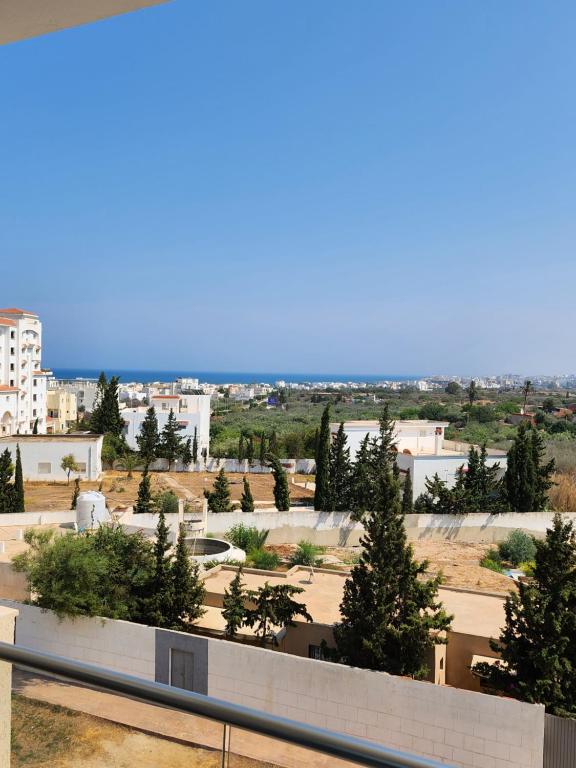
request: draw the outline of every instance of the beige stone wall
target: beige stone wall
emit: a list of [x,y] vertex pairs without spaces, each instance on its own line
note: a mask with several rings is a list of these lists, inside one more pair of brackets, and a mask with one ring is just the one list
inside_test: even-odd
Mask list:
[[19,601],[25,601],[30,598],[30,594],[26,577],[24,573],[15,572],[10,562],[0,562],[0,598],[4,598]]
[[[11,679],[12,665],[0,661],[0,766],[9,768],[10,762],[11,688]],[[18,613],[16,610],[0,606],[0,642],[14,643],[14,633],[15,619]]]
[[480,680],[472,674],[470,669],[474,655],[485,656],[498,659],[498,654],[491,650],[488,638],[479,636],[455,632],[450,632],[448,636],[446,678],[446,684],[471,691],[480,691]]

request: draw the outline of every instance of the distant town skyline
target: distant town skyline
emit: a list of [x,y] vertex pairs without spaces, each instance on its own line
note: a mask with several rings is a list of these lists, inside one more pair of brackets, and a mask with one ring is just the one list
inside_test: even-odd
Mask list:
[[223,8],[177,1],[133,14],[1,48],[0,63],[10,74],[3,87],[1,241],[3,302],[38,312],[44,324],[44,361],[51,366],[226,370],[404,372],[560,371],[572,368],[572,330],[576,325],[573,201],[576,197],[576,106],[571,98],[576,64],[572,35],[576,6],[563,0],[552,6],[534,2],[435,3],[323,0],[310,4],[271,5],[263,0]]

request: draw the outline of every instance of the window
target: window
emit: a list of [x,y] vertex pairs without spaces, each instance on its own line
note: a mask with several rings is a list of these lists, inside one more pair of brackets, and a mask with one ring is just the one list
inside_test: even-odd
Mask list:
[[36,402],[37,400],[37,395],[35,394],[33,394],[33,401]]
[[14,380],[12,379],[10,379],[10,387],[14,387]]
[[10,349],[10,354],[13,355],[15,354],[15,349],[16,348],[12,347]]
[[15,331],[12,330],[10,334],[10,337],[12,340],[15,339]]
[[321,646],[309,644],[308,649],[308,657],[312,659],[321,660],[325,659]]
[[43,475],[52,473],[51,467],[51,463],[49,462],[39,462],[38,465],[38,475],[43,474]]
[[86,472],[86,468],[87,468],[86,462],[76,462],[77,466],[77,471],[80,472]]
[[33,379],[33,386],[36,387],[37,385],[37,379]]
[[14,363],[10,363],[10,371],[14,371]]
[[37,414],[37,410],[35,409],[33,409],[33,416],[35,417]]

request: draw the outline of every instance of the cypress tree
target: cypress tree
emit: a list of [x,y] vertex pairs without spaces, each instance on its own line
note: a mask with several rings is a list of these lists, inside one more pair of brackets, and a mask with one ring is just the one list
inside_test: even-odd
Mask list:
[[323,411],[316,453],[315,495],[314,496],[314,509],[318,511],[329,511],[331,505],[330,492],[330,405],[329,403]]
[[189,631],[192,624],[206,612],[202,607],[205,591],[203,583],[199,577],[197,564],[191,561],[188,548],[185,541],[186,533],[185,526],[180,524],[174,560],[171,566],[171,575],[172,579],[171,592],[172,596],[170,622],[174,628],[182,630]]
[[259,455],[259,461],[261,466],[264,466],[267,449],[266,442],[266,436],[263,431],[260,436]]
[[223,513],[232,511],[230,500],[230,489],[228,479],[222,467],[215,479],[212,491],[205,490],[204,494],[208,501],[208,506],[211,512],[216,513]]
[[413,513],[413,489],[410,470],[408,469],[405,475],[402,496],[402,512],[404,515]]
[[241,431],[239,438],[238,447],[238,460],[239,462],[243,461],[245,457],[244,435]]
[[194,464],[196,464],[198,460],[198,446],[197,427],[195,427],[194,430],[194,434],[192,444],[192,457]]
[[252,466],[254,459],[254,442],[253,435],[249,435],[247,440],[246,453],[246,457],[248,460],[250,466]]
[[154,568],[152,582],[150,623],[154,626],[169,628],[173,617],[173,596],[171,566],[170,558],[168,554],[170,548],[169,539],[169,530],[165,518],[164,512],[160,510],[156,532],[156,538],[153,549],[154,561]]
[[361,520],[363,515],[371,506],[371,477],[370,457],[369,436],[367,433],[360,445],[356,455],[356,459],[352,469],[352,477],[351,508],[354,514],[355,519]]
[[275,505],[278,511],[289,511],[290,507],[290,498],[289,487],[286,473],[277,457],[271,454],[267,454],[267,460],[271,468],[274,479],[274,490],[273,490]]
[[222,616],[226,620],[225,633],[226,638],[230,640],[234,638],[238,630],[243,626],[246,615],[245,600],[246,602],[246,594],[242,580],[242,568],[238,568],[237,572],[230,584],[230,588],[224,591]]
[[159,442],[158,422],[154,406],[147,409],[145,418],[141,425],[139,433],[136,437],[136,440],[140,454],[144,463],[144,469],[148,470],[150,464],[154,461],[158,454]]
[[150,477],[146,469],[144,471],[138,489],[137,501],[133,509],[134,514],[147,513],[152,512],[152,501],[150,483]]
[[23,476],[21,457],[19,444],[16,445],[16,457],[14,481],[13,496],[14,512],[18,513],[25,512],[25,494]]
[[91,424],[92,428],[100,434],[111,434],[117,437],[121,437],[124,425],[124,422],[120,414],[118,395],[119,378],[113,375],[104,388],[101,400],[98,406],[94,411]]
[[0,455],[0,513],[12,513],[14,510],[14,487],[12,483],[12,478],[14,470],[10,451],[6,448]]
[[241,498],[241,506],[242,512],[247,513],[254,512],[254,502],[250,486],[248,480],[244,475],[243,482],[243,492]]
[[188,438],[183,445],[181,456],[182,463],[184,467],[189,467],[192,462],[192,458],[191,438]]
[[407,543],[398,485],[392,475],[391,468],[387,467],[380,477],[380,508],[368,514],[364,522],[363,553],[346,582],[341,607],[342,621],[334,631],[340,661],[354,666],[421,678],[426,675],[426,654],[433,645],[444,642],[437,633],[449,629],[451,620],[437,600],[437,593],[441,578],[423,579],[429,563],[414,561],[411,546]]
[[347,445],[347,437],[344,431],[344,423],[341,423],[337,433],[330,447],[330,463],[329,482],[331,501],[330,510],[345,511],[350,509],[350,486],[351,474],[350,451]]
[[74,481],[74,486],[72,498],[71,503],[71,510],[75,510],[77,507],[77,502],[80,491],[80,478],[76,477]]
[[576,716],[576,576],[576,534],[573,523],[556,513],[552,528],[548,529],[544,540],[536,540],[535,568],[528,582],[518,582],[518,592],[510,593],[505,606],[506,622],[498,641],[491,641],[492,649],[499,653],[504,663],[495,666],[479,665],[474,670],[483,675],[495,687],[528,702],[544,704],[548,713],[563,716]]
[[513,511],[522,512],[539,511],[535,508],[536,500],[536,477],[539,469],[534,467],[534,454],[525,423],[520,423],[516,438],[508,453],[508,462],[505,477],[505,483],[508,503]]
[[182,449],[182,438],[179,433],[179,427],[173,409],[170,409],[167,421],[162,431],[160,438],[160,444],[159,455],[168,460],[168,471],[170,471],[174,462],[181,455]]
[[531,431],[530,447],[534,469],[534,488],[533,505],[534,511],[540,511],[546,508],[548,501],[548,491],[553,486],[552,476],[555,471],[555,462],[553,458],[548,462],[544,462],[546,450],[540,432],[534,428]]
[[279,453],[279,448],[276,430],[273,430],[270,437],[268,448],[268,452],[278,457]]

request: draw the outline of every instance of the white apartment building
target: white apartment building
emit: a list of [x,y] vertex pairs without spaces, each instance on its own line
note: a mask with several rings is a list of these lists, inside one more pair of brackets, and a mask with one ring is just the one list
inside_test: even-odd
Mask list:
[[56,379],[52,378],[48,380],[48,389],[60,389],[75,395],[76,399],[76,405],[79,412],[92,412],[97,392],[97,379]]
[[[156,412],[160,432],[167,422],[171,410],[175,413],[181,431],[182,439],[193,438],[196,428],[198,444],[198,456],[205,448],[207,455],[209,450],[210,424],[210,395],[166,394],[168,395],[152,395],[149,402]],[[120,412],[125,423],[124,436],[130,448],[134,450],[138,448],[136,439],[146,415],[147,407],[139,407],[137,408],[125,408]]]
[[18,308],[2,308],[0,312],[0,436],[9,436],[15,434],[32,434],[36,423],[38,433],[46,433],[46,378],[51,375],[49,371],[43,371],[41,367],[42,327],[37,315]]
[[[470,444],[446,440],[444,434],[448,422],[437,422],[426,420],[396,420],[394,434],[397,453],[396,461],[401,472],[410,471],[413,488],[413,498],[415,499],[426,490],[425,481],[436,474],[451,487],[455,484],[460,468],[466,467]],[[361,443],[367,434],[371,440],[379,436],[379,421],[360,420],[345,422],[344,429],[350,450],[351,459],[354,460]],[[498,464],[503,472],[506,468],[507,457],[504,451],[493,449],[487,449],[487,466]],[[337,423],[331,425],[331,432],[334,437],[339,427]]]
[[46,434],[63,434],[67,432],[69,428],[73,426],[77,420],[77,407],[76,396],[74,393],[61,389],[48,388],[47,393],[47,417]]

